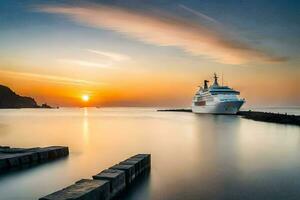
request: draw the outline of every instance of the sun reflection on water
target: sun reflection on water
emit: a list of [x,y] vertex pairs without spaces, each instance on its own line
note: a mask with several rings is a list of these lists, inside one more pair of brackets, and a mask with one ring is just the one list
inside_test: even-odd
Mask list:
[[83,136],[84,144],[87,145],[89,144],[89,128],[88,113],[88,108],[84,107],[86,108],[83,108],[83,121],[82,126]]

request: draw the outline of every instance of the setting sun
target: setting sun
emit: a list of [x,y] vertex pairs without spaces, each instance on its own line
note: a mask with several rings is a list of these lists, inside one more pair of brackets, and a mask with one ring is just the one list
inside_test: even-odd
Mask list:
[[82,98],[82,101],[87,102],[89,101],[90,97],[88,95],[84,95],[80,98]]

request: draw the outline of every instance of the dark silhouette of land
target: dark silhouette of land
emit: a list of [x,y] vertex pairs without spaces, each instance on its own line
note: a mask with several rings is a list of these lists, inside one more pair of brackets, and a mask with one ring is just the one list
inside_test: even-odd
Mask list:
[[52,107],[46,104],[46,103],[41,105],[41,106],[37,104],[35,100],[31,97],[21,96],[17,94],[8,87],[3,85],[0,85],[0,108],[50,108]]
[[[236,115],[242,116],[243,118],[250,119],[257,121],[270,122],[284,124],[289,124],[296,125],[300,126],[300,116],[298,115],[292,115],[276,113],[264,112],[254,111],[248,110],[250,111],[239,111]],[[162,109],[156,111],[165,112],[192,112],[192,110],[190,109]]]

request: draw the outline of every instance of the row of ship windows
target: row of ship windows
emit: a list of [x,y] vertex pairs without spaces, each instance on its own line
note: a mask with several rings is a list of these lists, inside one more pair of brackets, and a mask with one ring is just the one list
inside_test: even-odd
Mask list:
[[[203,101],[201,100],[206,101],[213,101],[214,99],[214,97],[212,96],[202,96],[200,97],[195,97],[195,100],[198,101]],[[236,96],[233,96],[233,98],[236,98]],[[231,97],[230,99],[232,99]]]
[[[235,95],[239,93],[230,92],[232,93],[205,93],[201,94],[203,96],[217,95]],[[196,94],[196,95],[200,95],[200,94]]]
[[200,100],[209,101],[213,101],[214,98],[212,96],[209,96],[205,97],[200,97],[196,98],[196,101],[202,101]]

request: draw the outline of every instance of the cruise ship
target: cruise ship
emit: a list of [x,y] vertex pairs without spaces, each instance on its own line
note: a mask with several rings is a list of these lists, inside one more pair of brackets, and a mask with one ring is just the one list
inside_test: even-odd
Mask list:
[[201,113],[222,114],[236,114],[244,103],[245,103],[245,99],[241,99],[237,96],[241,93],[240,92],[232,89],[227,86],[220,86],[218,83],[218,78],[216,74],[214,74],[214,83],[210,86],[208,86],[209,81],[208,80],[204,80],[204,87],[200,86],[193,99],[192,104],[192,111],[195,113]]

